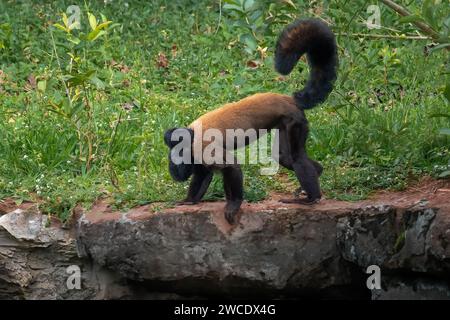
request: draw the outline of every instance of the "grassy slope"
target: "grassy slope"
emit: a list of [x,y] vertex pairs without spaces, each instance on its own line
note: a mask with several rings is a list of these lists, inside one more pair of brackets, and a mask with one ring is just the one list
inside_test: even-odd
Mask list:
[[[98,40],[99,58],[84,57],[97,68],[98,76],[107,84],[105,89],[95,89],[89,98],[94,108],[96,144],[96,157],[91,172],[84,172],[84,160],[79,157],[76,130],[60,115],[50,111],[49,102],[64,98],[64,92],[48,26],[57,21],[69,3],[62,1],[34,4],[30,1],[1,1],[0,6],[0,19],[13,27],[14,32],[7,50],[0,51],[0,68],[7,77],[0,78],[0,138],[0,198],[13,196],[19,199],[39,199],[45,209],[66,216],[76,203],[89,203],[103,194],[114,197],[118,205],[180,199],[187,185],[172,182],[167,172],[166,150],[162,142],[162,134],[167,127],[187,124],[205,111],[256,92],[268,91],[289,93],[302,84],[308,73],[304,63],[287,79],[281,81],[273,70],[271,58],[274,38],[267,40],[269,47],[268,57],[257,70],[246,67],[247,61],[254,58],[244,53],[232,33],[217,31],[218,7],[213,1],[157,1],[144,5],[137,1],[113,1],[105,6],[101,1],[89,4],[89,10],[98,16],[102,13],[109,19],[120,24],[104,38]],[[328,196],[347,199],[358,199],[377,188],[403,188],[410,180],[422,175],[439,173],[447,166],[450,158],[448,137],[436,134],[439,128],[450,126],[447,119],[430,117],[431,113],[444,113],[448,108],[441,93],[444,53],[423,57],[423,42],[361,39],[338,36],[341,58],[340,77],[335,90],[325,105],[307,113],[311,124],[310,155],[323,163],[325,171],[321,179],[323,188]],[[246,199],[259,200],[271,190],[290,189],[283,178],[259,176],[255,166],[245,166]],[[352,8],[339,8],[332,5],[327,13],[336,21],[335,32],[367,32],[350,13]],[[33,87],[25,89],[30,74],[48,82],[44,91]],[[220,179],[215,179],[207,196],[212,199],[222,196]],[[159,68],[156,62],[159,53],[164,53],[170,62],[167,69]],[[384,24],[394,24],[395,16],[383,10]],[[137,107],[125,112],[123,104],[134,101]],[[60,56],[63,69],[70,59]],[[299,12],[307,12],[307,5],[299,4]],[[55,32],[56,42],[63,41],[62,34]],[[113,59],[123,66],[112,66],[109,62]],[[121,120],[114,135],[117,119]],[[289,181],[295,178],[288,173]]]

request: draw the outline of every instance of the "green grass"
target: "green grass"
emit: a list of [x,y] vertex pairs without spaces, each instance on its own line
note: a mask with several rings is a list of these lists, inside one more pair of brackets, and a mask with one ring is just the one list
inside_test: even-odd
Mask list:
[[[260,43],[268,47],[267,56],[256,70],[246,66],[248,61],[260,58],[259,54],[246,52],[226,19],[219,20],[218,1],[153,1],[143,4],[139,1],[116,1],[106,4],[97,1],[81,5],[83,31],[89,30],[86,12],[92,12],[100,21],[100,13],[113,22],[106,34],[77,51],[81,60],[74,65],[67,54],[72,45],[63,31],[50,27],[56,22],[61,23],[61,15],[72,1],[1,1],[0,6],[0,25],[8,26],[14,31],[8,36],[6,26],[0,34],[4,47],[0,52],[0,104],[0,198],[13,197],[17,199],[39,201],[45,211],[67,217],[76,204],[88,205],[99,197],[111,197],[118,207],[161,201],[180,200],[188,185],[174,183],[167,172],[167,151],[162,141],[164,129],[187,124],[206,111],[257,92],[290,93],[303,84],[308,74],[304,61],[287,79],[281,81],[273,70],[272,60],[275,37],[269,32]],[[436,176],[448,169],[450,157],[450,138],[439,134],[439,129],[450,127],[449,118],[431,116],[449,113],[449,105],[442,94],[447,53],[440,50],[426,57],[423,53],[424,41],[377,39],[373,40],[341,35],[338,39],[340,60],[339,77],[336,88],[325,104],[308,113],[311,130],[309,154],[324,164],[325,170],[321,180],[322,188],[328,197],[353,200],[362,198],[375,189],[400,189],[423,175]],[[361,23],[365,10],[354,16],[355,1],[345,6],[329,0],[330,6],[321,16],[334,22],[333,28],[338,33],[387,33],[383,30],[368,31]],[[259,176],[257,167],[247,165],[244,169],[247,201],[262,200],[271,190],[286,191],[288,185],[276,177]],[[73,105],[69,104],[61,77],[65,74],[81,73],[92,69],[103,85],[90,83],[70,89]],[[382,7],[383,24],[390,28],[403,30],[409,27],[397,24],[395,15]],[[223,196],[220,178],[215,178],[206,199],[216,199]],[[308,3],[297,2],[297,8],[290,18],[300,12],[305,16],[313,15]],[[157,62],[160,52],[168,58],[168,68],[161,68]],[[269,26],[275,35],[284,25],[274,24]],[[88,144],[93,148],[91,163],[87,165]],[[130,109],[123,106],[127,103],[134,106]],[[295,182],[295,177],[289,173],[289,179]],[[28,80],[31,74],[37,83]]]

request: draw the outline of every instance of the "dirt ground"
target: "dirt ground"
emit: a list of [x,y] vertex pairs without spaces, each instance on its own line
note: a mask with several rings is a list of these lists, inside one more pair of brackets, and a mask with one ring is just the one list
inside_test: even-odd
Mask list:
[[[316,211],[330,211],[337,212],[369,205],[382,205],[384,204],[406,209],[418,205],[423,205],[440,208],[442,212],[450,214],[450,180],[435,180],[427,177],[422,179],[417,183],[402,191],[377,191],[367,199],[360,201],[352,202],[327,199],[325,194],[323,199],[317,204],[311,206],[307,206],[298,204],[288,204],[280,203],[278,200],[282,198],[292,198],[292,194],[275,193],[271,194],[269,198],[263,201],[255,203],[250,203],[244,202],[241,209],[245,212],[251,212],[274,209],[283,206],[289,207],[294,206],[301,206]],[[185,213],[203,211],[223,211],[224,201],[218,201],[216,202],[204,202],[194,205],[186,205],[167,208],[167,203],[155,203],[132,209],[135,213],[148,214],[155,211],[163,211],[168,213],[181,210]],[[5,199],[0,201],[0,215],[11,211],[18,208],[26,209],[33,205],[33,203],[25,202],[18,205],[13,199]],[[107,200],[99,200],[93,207],[90,213],[102,215],[121,214],[112,209]]]

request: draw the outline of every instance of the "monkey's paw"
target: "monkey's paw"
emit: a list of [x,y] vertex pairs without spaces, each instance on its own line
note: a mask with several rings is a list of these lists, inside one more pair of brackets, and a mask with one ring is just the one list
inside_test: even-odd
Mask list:
[[230,202],[226,204],[225,209],[225,218],[230,225],[234,224],[235,222],[235,218],[238,213],[240,209],[241,203],[243,201],[237,201],[235,202]]
[[302,195],[305,196],[307,195],[305,191],[300,187],[298,188],[294,191],[294,197],[298,197],[297,198]]
[[235,218],[235,217],[237,213],[236,211],[229,210],[225,210],[225,218],[230,225],[234,224]]

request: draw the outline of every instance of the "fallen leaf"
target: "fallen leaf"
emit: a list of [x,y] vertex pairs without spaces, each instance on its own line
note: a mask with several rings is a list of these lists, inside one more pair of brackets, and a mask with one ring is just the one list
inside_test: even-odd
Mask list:
[[260,61],[254,60],[249,60],[248,62],[247,60],[247,64],[246,62],[247,67],[255,69],[259,67],[261,63]]
[[24,89],[26,91],[30,91],[35,89],[37,84],[36,79],[33,74],[30,74],[27,79],[27,83],[25,84]]
[[124,110],[129,111],[133,109],[134,108],[134,104],[129,102],[128,102],[124,104],[123,103],[122,107]]
[[0,69],[0,84],[2,84],[6,83],[6,75],[3,70]]
[[110,62],[110,65],[114,68],[118,70],[123,73],[128,73],[130,70],[130,68],[126,65],[125,64],[116,62],[113,58]]
[[173,44],[172,47],[172,58],[175,58],[177,54],[177,51],[178,49],[176,44]]
[[158,68],[162,68],[167,69],[169,64],[169,62],[165,54],[161,52],[158,55],[157,62],[157,66]]

